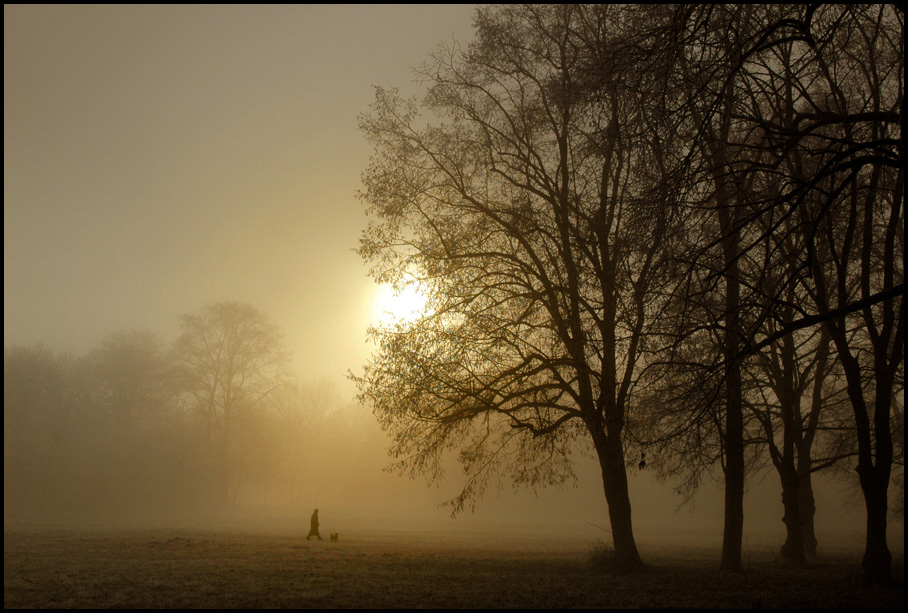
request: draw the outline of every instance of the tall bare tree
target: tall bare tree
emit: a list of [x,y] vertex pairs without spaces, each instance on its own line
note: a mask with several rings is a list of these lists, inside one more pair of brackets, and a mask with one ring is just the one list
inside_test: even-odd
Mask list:
[[380,88],[372,111],[360,124],[377,149],[364,179],[371,220],[360,250],[378,281],[418,285],[429,297],[426,311],[417,321],[372,329],[379,349],[357,382],[385,429],[393,435],[392,454],[400,458],[401,471],[439,478],[446,451],[456,449],[469,477],[461,493],[451,501],[455,512],[482,493],[491,479],[509,476],[519,485],[559,484],[572,477],[570,454],[582,440],[593,449],[600,464],[616,555],[627,568],[641,565],[633,533],[625,454],[625,431],[650,319],[658,316],[663,246],[671,237],[671,191],[652,189],[642,176],[659,173],[665,145],[653,134],[638,130],[639,103],[621,64],[602,52],[610,33],[612,7],[528,5],[486,8],[476,12],[477,41],[469,47],[440,50],[420,72],[429,89],[422,107],[441,123],[421,118],[418,105]]
[[[722,435],[727,491],[726,535],[722,566],[734,569],[740,566],[741,495],[739,394],[740,368],[747,356],[801,329],[825,324],[848,377],[858,434],[873,420],[876,434],[864,436],[865,460],[859,460],[859,473],[874,493],[867,505],[876,534],[868,539],[868,574],[883,576],[889,572],[880,531],[883,484],[888,478],[892,378],[902,362],[901,328],[903,199],[900,128],[903,87],[903,12],[891,6],[776,5],[770,6],[683,5],[657,13],[648,40],[679,100],[677,110],[690,118],[694,139],[685,166],[692,176],[708,178],[705,204],[712,202],[717,228],[711,247],[722,253],[714,278],[723,282],[725,353],[722,361],[726,419]],[[861,312],[876,366],[864,370],[846,365],[861,339],[844,320]],[[875,395],[874,418],[869,418],[858,392],[870,382],[884,393]],[[781,263],[789,273],[768,296],[762,277]],[[786,302],[792,285],[807,285],[797,293],[812,299]],[[697,267],[710,266],[709,257],[693,257]],[[765,321],[782,322],[770,333]]]
[[196,417],[202,429],[203,443],[213,462],[225,501],[235,502],[238,490],[248,472],[255,469],[254,462],[264,451],[260,434],[270,394],[280,387],[286,376],[287,355],[278,330],[263,313],[248,304],[223,302],[206,306],[197,314],[182,315],[182,332],[175,345],[175,354],[183,370],[184,392],[187,397],[187,407]]
[[[901,123],[904,88],[904,12],[892,5],[823,5],[805,10],[797,23],[803,38],[790,49],[781,48],[774,59],[776,79],[761,79],[775,113],[757,119],[771,144],[775,181],[782,186],[780,195],[768,203],[778,214],[777,228],[791,219],[796,237],[788,254],[801,262],[793,281],[802,285],[811,299],[799,302],[800,318],[783,326],[782,334],[820,323],[827,329],[845,376],[857,443],[857,471],[867,509],[867,536],[863,570],[871,580],[889,581],[891,557],[886,540],[887,495],[894,456],[892,419],[897,380],[904,358],[904,166],[901,155]],[[761,343],[771,342],[776,334]]]

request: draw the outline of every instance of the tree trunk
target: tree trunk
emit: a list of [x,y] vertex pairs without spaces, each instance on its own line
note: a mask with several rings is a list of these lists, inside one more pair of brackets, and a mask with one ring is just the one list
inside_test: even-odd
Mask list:
[[809,469],[799,475],[798,496],[799,511],[802,529],[801,533],[805,557],[810,558],[815,558],[817,554],[817,547],[818,543],[815,532],[815,517],[816,511],[815,500],[812,488],[812,474]]
[[[776,394],[778,398],[783,427],[782,455],[777,461],[777,467],[782,485],[783,521],[786,527],[786,540],[780,552],[786,559],[802,564],[805,560],[803,532],[799,493],[801,484],[796,466],[805,450],[809,453],[809,446],[802,442],[805,436],[803,422],[800,409],[801,401],[801,394],[795,382],[795,376],[797,360],[795,342],[790,334],[782,339],[780,350],[781,368]],[[780,312],[785,321],[790,322],[792,318],[792,308],[788,305],[784,305]],[[790,288],[788,299],[792,305],[795,299],[794,291]]]
[[[871,583],[887,583],[891,581],[891,555],[886,541],[888,501],[888,489],[892,460],[892,441],[889,421],[890,401],[892,394],[892,377],[877,375],[873,425],[872,431],[868,408],[863,394],[862,381],[859,362],[852,355],[842,328],[827,323],[831,329],[847,379],[849,395],[854,413],[859,457],[856,469],[864,498],[867,512],[867,528],[865,551],[862,564],[865,576]],[[875,432],[875,441],[874,446],[872,436]],[[876,465],[873,460],[875,451]]]
[[800,491],[798,475],[793,466],[784,466],[780,472],[782,487],[782,499],[784,511],[783,522],[786,527],[786,540],[781,549],[783,557],[796,562],[805,562],[805,552],[799,491]]
[[616,558],[621,568],[631,570],[639,569],[645,567],[640,557],[633,534],[631,508],[624,454],[620,443],[609,441],[603,433],[595,442],[603,479],[604,488],[608,509]]
[[[741,366],[739,359],[740,299],[740,283],[738,275],[739,237],[729,210],[723,207],[718,208],[723,235],[723,254],[726,267],[725,326],[725,340],[724,355],[726,368],[725,387],[725,514],[722,553],[720,565],[721,570],[740,571],[741,566],[743,531],[743,503],[745,482],[742,383]],[[722,182],[720,193],[727,193],[727,186]],[[728,200],[722,199],[723,205]]]
[[797,468],[799,479],[799,488],[798,493],[801,518],[803,528],[802,533],[806,557],[811,558],[816,557],[818,544],[815,532],[816,505],[812,487],[812,447],[817,431],[820,413],[823,409],[823,383],[826,376],[830,344],[829,333],[825,326],[821,328],[821,335],[818,347],[811,403],[810,415],[801,437],[797,444],[798,448]]
[[857,468],[867,510],[867,532],[865,552],[862,564],[865,575],[870,582],[877,584],[887,584],[892,582],[891,569],[892,558],[887,541],[888,490],[891,474],[893,451],[890,416],[893,385],[892,373],[888,368],[878,366],[883,360],[878,346],[874,348],[877,352],[876,393],[873,420],[875,439],[875,464],[867,461],[869,454],[862,456]]
[[888,474],[885,479],[881,477],[879,468],[872,467],[868,470],[861,470],[860,464],[858,469],[867,511],[866,542],[862,565],[865,576],[871,582],[877,584],[884,584],[891,581],[891,565],[892,557],[887,542]]
[[724,524],[722,554],[720,564],[721,570],[741,571],[742,567],[743,513],[744,480],[743,436],[733,436],[734,423],[729,423],[733,418],[726,417],[729,424],[729,434],[726,438],[726,454]]

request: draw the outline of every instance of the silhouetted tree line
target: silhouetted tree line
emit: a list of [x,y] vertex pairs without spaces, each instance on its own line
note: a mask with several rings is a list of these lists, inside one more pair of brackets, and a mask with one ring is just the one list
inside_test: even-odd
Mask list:
[[42,344],[8,347],[4,351],[4,509],[6,518],[110,517],[125,513],[151,516],[164,511],[203,510],[241,503],[260,505],[278,499],[285,504],[311,504],[313,474],[310,468],[315,429],[325,421],[336,400],[325,386],[301,384],[290,375],[288,357],[277,329],[264,314],[249,305],[229,302],[212,304],[196,314],[182,316],[182,333],[171,345],[152,332],[116,332],[84,357],[61,354]]
[[633,535],[626,467],[650,467],[692,496],[704,475],[717,472],[726,482],[722,569],[740,570],[746,478],[768,465],[779,474],[787,538],[781,553],[796,561],[816,553],[811,475],[822,469],[856,470],[867,509],[865,572],[874,579],[889,578],[891,557],[885,537],[891,476],[903,492],[904,204],[901,126],[904,73],[903,10],[893,5],[687,5],[498,5],[476,11],[474,43],[439,48],[418,72],[428,91],[422,101],[402,99],[396,91],[378,88],[373,108],[360,122],[376,151],[363,177],[370,221],[359,248],[377,281],[419,285],[430,297],[423,318],[372,329],[379,349],[356,382],[392,439],[401,472],[438,479],[445,454],[457,449],[467,476],[461,495],[450,502],[456,513],[504,475],[530,488],[572,479],[571,454],[579,440],[599,458],[616,555],[626,567],[642,566]]

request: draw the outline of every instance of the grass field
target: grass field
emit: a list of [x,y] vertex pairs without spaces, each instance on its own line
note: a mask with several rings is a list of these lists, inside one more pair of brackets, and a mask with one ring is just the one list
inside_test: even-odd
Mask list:
[[[168,529],[99,531],[5,529],[4,540],[4,608],[676,608],[904,608],[904,593],[901,578],[894,587],[867,587],[858,580],[860,552],[840,553],[800,569],[786,564],[770,551],[747,552],[745,573],[717,572],[718,551],[695,547],[641,548],[650,570],[629,574],[598,568],[590,562],[594,544],[569,539],[428,532],[355,532],[341,535],[339,542],[305,540],[305,531],[203,530]],[[902,568],[902,553],[895,564]]]

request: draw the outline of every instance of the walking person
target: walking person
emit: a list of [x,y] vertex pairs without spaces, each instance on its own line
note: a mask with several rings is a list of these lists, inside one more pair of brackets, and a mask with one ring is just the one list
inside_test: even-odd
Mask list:
[[310,531],[307,537],[307,542],[312,536],[316,536],[319,540],[323,540],[319,533],[319,528],[318,509],[315,509],[311,517],[310,524]]

